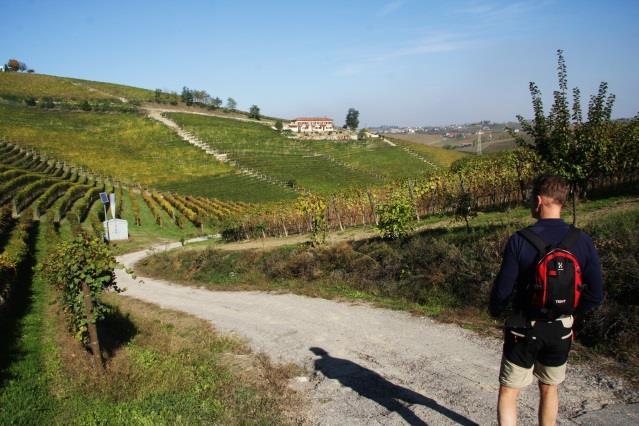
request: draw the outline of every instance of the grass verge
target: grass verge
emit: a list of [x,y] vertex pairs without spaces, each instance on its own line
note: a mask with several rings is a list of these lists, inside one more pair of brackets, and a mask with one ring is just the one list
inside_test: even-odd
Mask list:
[[[3,347],[0,368],[0,420],[4,424],[283,424],[299,422],[300,397],[287,388],[288,379],[298,372],[294,366],[273,366],[265,356],[252,354],[241,341],[217,334],[208,322],[183,314],[165,310],[115,294],[104,295],[105,302],[111,306],[111,312],[99,328],[107,363],[107,373],[103,377],[94,373],[89,354],[67,331],[52,289],[47,286],[41,273],[36,271],[32,281],[25,280],[24,309],[16,314],[15,321],[2,321]],[[34,260],[41,261],[51,243],[46,232],[39,231]]]

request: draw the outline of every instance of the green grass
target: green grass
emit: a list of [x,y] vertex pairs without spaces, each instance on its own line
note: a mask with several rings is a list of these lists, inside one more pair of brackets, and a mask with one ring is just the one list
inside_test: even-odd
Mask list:
[[8,72],[6,73],[0,73],[0,97],[5,97],[11,99],[22,99],[28,97],[42,98],[43,97],[50,97],[57,100],[63,99],[84,100],[91,100],[108,98],[105,95],[97,93],[93,93],[86,88],[75,85],[69,80],[53,76],[38,74],[28,74],[22,73]]
[[60,77],[61,80],[70,81],[87,88],[97,90],[99,95],[100,92],[105,93],[117,98],[124,98],[130,101],[137,101],[142,102],[149,101],[153,101],[155,97],[153,90],[145,89],[126,85],[103,82],[84,80],[73,78]]
[[[55,301],[54,291],[47,284],[41,272],[36,272],[32,285],[25,281],[23,289],[28,290],[23,299],[25,310],[16,314],[14,322],[4,319],[0,325],[3,339],[0,368],[0,424],[179,424],[286,424],[285,412],[293,412],[298,398],[287,388],[288,381],[295,370],[287,366],[274,366],[266,358],[252,355],[240,340],[216,334],[207,322],[113,294],[104,295],[104,300],[112,309],[100,326],[100,334],[104,350],[109,353],[105,377],[94,374],[90,356],[84,348],[70,336]],[[43,224],[37,238],[36,260],[41,261],[52,243],[47,237]]]
[[129,100],[142,101],[152,100],[154,96],[153,91],[119,84],[107,83],[71,78],[61,77],[42,74],[31,74],[10,72],[0,74],[0,97],[19,100],[28,97],[40,98],[49,97],[55,100],[92,100],[105,99],[118,102],[117,98],[123,97]]
[[441,148],[413,142],[393,137],[385,137],[398,145],[403,146],[425,158],[425,159],[443,167],[448,167],[455,161],[469,155],[467,154],[453,150],[449,150]]
[[310,151],[328,155],[359,170],[384,176],[390,179],[399,179],[420,176],[433,169],[418,158],[410,155],[403,150],[376,139],[362,141],[317,141],[311,140],[302,142]]
[[177,113],[167,114],[186,129],[196,134],[214,148],[225,153],[245,167],[256,170],[285,182],[292,181],[303,188],[318,192],[327,193],[355,187],[361,187],[382,184],[381,180],[365,172],[355,171],[330,161],[325,156],[317,155],[305,145],[297,141],[291,140],[263,125],[213,117]]
[[36,108],[0,104],[0,119],[3,123],[0,135],[17,144],[34,148],[38,151],[89,169],[101,175],[112,176],[122,181],[153,187],[166,191],[251,202],[272,201],[295,198],[295,193],[265,182],[239,174],[236,168],[218,161],[183,141],[173,132],[161,124],[140,115],[128,113],[108,113],[56,111],[47,111]]

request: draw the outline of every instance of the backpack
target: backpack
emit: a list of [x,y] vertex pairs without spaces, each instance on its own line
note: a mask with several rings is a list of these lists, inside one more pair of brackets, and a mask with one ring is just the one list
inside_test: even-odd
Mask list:
[[571,226],[568,233],[560,243],[555,247],[548,244],[539,236],[528,227],[517,232],[535,247],[538,253],[538,260],[534,268],[534,277],[528,288],[529,314],[537,318],[555,319],[563,315],[571,315],[578,305],[583,287],[581,273],[581,267],[576,257],[569,249],[580,239],[581,231],[573,226]]

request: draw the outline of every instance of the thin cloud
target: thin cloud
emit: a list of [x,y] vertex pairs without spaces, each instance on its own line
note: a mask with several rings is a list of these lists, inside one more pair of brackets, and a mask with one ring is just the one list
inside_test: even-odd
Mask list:
[[368,68],[374,65],[379,65],[394,59],[433,54],[456,51],[477,46],[482,41],[477,38],[472,37],[468,34],[446,33],[440,33],[430,35],[404,43],[395,47],[361,56],[358,62],[349,62],[342,65],[332,74],[336,76],[351,76],[356,75]]
[[375,61],[384,61],[396,58],[429,54],[454,51],[464,49],[478,42],[471,39],[467,35],[450,33],[442,33],[428,36],[411,42],[401,47],[383,53],[375,56]]
[[377,13],[377,16],[381,17],[386,16],[392,13],[402,7],[406,2],[405,0],[396,0],[385,4]]
[[545,2],[541,1],[536,3],[524,2],[516,2],[503,5],[492,2],[471,2],[462,7],[455,10],[455,13],[460,14],[471,15],[483,20],[497,20],[512,19],[526,14],[532,10],[545,4]]

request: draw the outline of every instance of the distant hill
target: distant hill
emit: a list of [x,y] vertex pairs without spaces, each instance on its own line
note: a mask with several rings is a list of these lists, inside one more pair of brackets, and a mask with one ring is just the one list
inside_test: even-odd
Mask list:
[[[327,194],[386,185],[392,181],[423,176],[439,168],[445,168],[465,154],[438,148],[404,142],[388,143],[381,138],[358,141],[315,141],[290,139],[271,128],[269,120],[249,122],[240,112],[227,113],[178,104],[155,103],[155,91],[123,85],[39,74],[0,73],[0,138],[88,169],[103,176],[111,176],[125,183],[184,194],[255,203],[292,199],[305,191]],[[211,149],[224,155],[217,158],[183,140],[171,129],[145,116],[146,107],[160,111]]]

